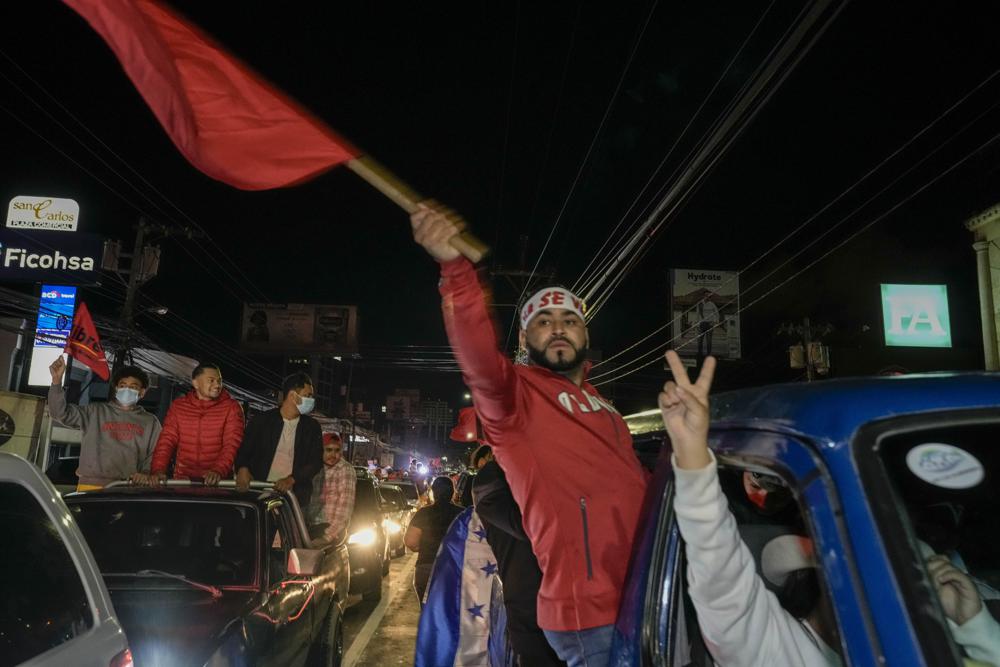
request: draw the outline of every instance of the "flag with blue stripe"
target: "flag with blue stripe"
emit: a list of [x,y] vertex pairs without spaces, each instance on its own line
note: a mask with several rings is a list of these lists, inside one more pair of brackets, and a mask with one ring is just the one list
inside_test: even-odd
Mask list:
[[[499,609],[494,608],[493,595],[494,582],[497,578],[496,559],[485,538],[487,532],[471,506],[455,518],[441,543],[430,578],[420,619],[416,644],[415,667],[504,667],[505,657],[490,659],[490,639],[491,619],[501,614],[504,621],[499,626],[505,627],[506,621],[502,603],[496,603]],[[493,655],[503,655],[494,648]]]

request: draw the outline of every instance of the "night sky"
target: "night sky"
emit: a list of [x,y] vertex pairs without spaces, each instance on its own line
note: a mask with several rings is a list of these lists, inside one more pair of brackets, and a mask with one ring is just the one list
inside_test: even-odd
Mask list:
[[[541,265],[572,284],[652,176],[653,190],[664,184],[798,14],[801,4],[788,2],[614,3],[312,3],[188,0],[174,6],[251,66],[424,193],[457,208],[494,250],[490,265],[518,266],[523,235],[529,270],[559,217]],[[208,231],[214,242],[164,241],[160,275],[143,291],[148,300],[171,308],[168,319],[140,318],[143,330],[174,351],[205,357],[182,318],[229,345],[235,345],[243,299],[359,305],[362,353],[419,354],[406,346],[445,346],[433,263],[412,243],[405,214],[355,176],[337,169],[297,188],[249,194],[210,180],[188,164],[174,148],[97,34],[60,2],[38,1],[4,8],[7,39],[0,46],[1,199],[23,194],[71,197],[81,204],[81,230],[131,241],[131,228],[141,213],[167,224],[188,225],[187,215]],[[667,270],[671,267],[741,270],[819,210],[1000,68],[994,17],[981,14],[979,3],[852,3],[843,10],[658,238],[591,325],[592,342],[607,358],[668,321]],[[781,324],[806,317],[830,325],[834,375],[871,373],[893,363],[915,370],[970,369],[982,365],[974,253],[963,220],[1000,200],[1000,141],[978,149],[1000,131],[1000,75],[742,277],[745,288],[780,266],[795,252],[829,230],[829,234],[742,297],[745,306],[800,270],[808,269],[743,312],[743,361],[722,366],[721,388],[797,379],[787,367],[788,339],[775,334]],[[942,282],[950,289],[954,348],[942,351],[886,349],[881,338],[879,282]],[[361,372],[373,402],[394,386],[414,387],[457,404],[462,388],[457,374],[408,373],[381,368]],[[649,406],[664,374],[658,363],[604,390],[628,410]],[[87,296],[93,310],[114,316],[122,290],[107,283]],[[820,256],[881,215],[886,217],[820,262]],[[510,304],[519,295],[497,280],[497,302]],[[724,77],[719,78],[757,21],[760,25]],[[253,389],[262,383],[236,369],[231,375]],[[665,333],[634,350],[642,353],[669,339]],[[677,146],[661,172],[653,171],[676,141]],[[505,332],[510,311],[499,311]]]

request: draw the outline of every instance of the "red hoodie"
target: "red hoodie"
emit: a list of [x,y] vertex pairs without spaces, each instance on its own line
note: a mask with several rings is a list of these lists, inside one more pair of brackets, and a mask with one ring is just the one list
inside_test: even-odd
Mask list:
[[208,469],[217,472],[224,478],[230,477],[236,453],[242,441],[244,430],[244,415],[240,405],[224,389],[217,400],[200,400],[193,391],[173,402],[167,414],[153,453],[151,468],[152,473],[165,473],[176,450],[177,456],[173,474],[175,478],[201,477]]
[[471,262],[461,258],[442,264],[440,289],[447,332],[496,458],[506,473],[544,577],[538,597],[538,623],[542,629],[559,631],[580,630],[615,623],[647,480],[634,452],[628,428],[619,413],[586,382],[580,387],[560,374],[536,366],[516,366],[500,352],[484,293]]

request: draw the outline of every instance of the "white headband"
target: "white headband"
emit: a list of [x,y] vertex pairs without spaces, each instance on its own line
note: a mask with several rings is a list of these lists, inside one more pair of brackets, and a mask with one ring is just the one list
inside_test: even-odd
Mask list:
[[540,290],[524,303],[520,312],[521,327],[526,328],[531,319],[541,310],[552,308],[569,310],[577,314],[581,319],[585,319],[586,306],[582,300],[566,289],[558,287],[548,287]]

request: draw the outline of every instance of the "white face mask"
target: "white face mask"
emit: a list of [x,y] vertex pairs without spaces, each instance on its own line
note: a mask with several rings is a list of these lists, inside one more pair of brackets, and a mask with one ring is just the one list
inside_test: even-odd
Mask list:
[[300,396],[300,402],[296,406],[300,414],[308,414],[314,409],[315,403],[315,397],[308,397]]
[[126,387],[122,387],[117,389],[115,394],[116,400],[120,405],[129,406],[135,405],[139,399],[139,391],[135,389]]

